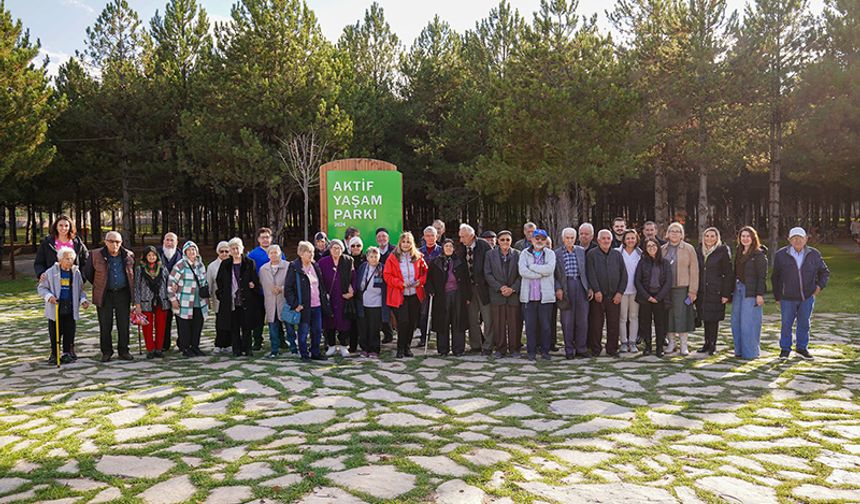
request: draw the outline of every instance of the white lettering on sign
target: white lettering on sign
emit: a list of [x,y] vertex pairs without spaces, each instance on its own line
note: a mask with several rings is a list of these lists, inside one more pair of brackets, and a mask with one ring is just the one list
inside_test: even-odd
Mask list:
[[352,210],[348,209],[334,209],[334,219],[361,220],[361,219],[368,220],[373,220],[377,218],[377,209],[356,209]]
[[336,205],[350,205],[354,207],[372,205],[382,205],[382,195],[370,195],[372,196],[364,195],[332,195]]
[[366,180],[362,179],[357,181],[336,181],[334,185],[334,191],[369,191],[373,189],[374,181],[370,180]]

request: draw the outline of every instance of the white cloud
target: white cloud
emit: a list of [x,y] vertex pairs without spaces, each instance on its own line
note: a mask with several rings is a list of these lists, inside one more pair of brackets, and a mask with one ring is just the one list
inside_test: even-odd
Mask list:
[[79,9],[83,10],[90,14],[95,14],[95,9],[81,0],[62,0],[62,5],[72,6]]
[[48,76],[53,78],[57,76],[59,68],[62,64],[69,60],[72,55],[62,52],[57,52],[48,50],[43,47],[39,49],[39,52],[34,61],[37,66],[41,66],[47,56],[49,60],[47,71]]

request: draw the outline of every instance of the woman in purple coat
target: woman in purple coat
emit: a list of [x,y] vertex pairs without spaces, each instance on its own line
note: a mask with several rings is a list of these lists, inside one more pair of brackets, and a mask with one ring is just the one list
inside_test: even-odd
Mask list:
[[328,349],[325,355],[332,356],[338,351],[342,357],[349,357],[349,352],[347,348],[350,329],[355,310],[347,310],[346,305],[353,302],[354,291],[352,286],[354,273],[353,266],[353,259],[344,253],[345,248],[342,241],[338,239],[331,240],[329,255],[321,258],[318,263],[322,276],[322,282],[329,293],[334,317],[323,319],[323,328]]

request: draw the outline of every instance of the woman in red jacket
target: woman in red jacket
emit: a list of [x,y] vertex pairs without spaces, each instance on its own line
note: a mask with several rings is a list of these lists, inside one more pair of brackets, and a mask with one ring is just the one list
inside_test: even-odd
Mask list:
[[427,276],[427,266],[422,255],[415,245],[415,241],[411,232],[405,232],[400,235],[398,245],[386,261],[383,273],[384,279],[387,286],[386,303],[391,308],[395,315],[398,327],[397,358],[412,357],[411,346],[412,337],[420,318],[420,306],[425,296],[424,287]]

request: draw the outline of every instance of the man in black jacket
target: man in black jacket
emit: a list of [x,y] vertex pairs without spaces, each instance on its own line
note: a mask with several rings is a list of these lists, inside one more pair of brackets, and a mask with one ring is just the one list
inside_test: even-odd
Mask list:
[[[484,264],[486,255],[490,248],[486,241],[478,238],[473,227],[467,224],[461,224],[459,231],[459,238],[461,246],[459,252],[461,259],[467,264],[471,285],[471,299],[467,300],[469,321],[469,340],[471,352],[480,352],[484,355],[490,355],[492,351],[492,324],[489,293],[489,288],[484,275]],[[484,323],[483,332],[481,326],[481,318]]]
[[[177,250],[178,238],[176,234],[172,232],[168,232],[164,235],[162,245],[157,247],[157,251],[160,257],[162,263],[162,267],[166,269],[169,274],[182,257],[182,253]],[[167,314],[164,339],[162,351],[165,352],[169,350],[171,346],[171,333],[172,323],[174,316],[172,310],[168,310]]]
[[586,271],[588,283],[594,294],[589,310],[589,321],[588,344],[592,356],[596,357],[602,352],[601,343],[604,319],[607,327],[606,353],[614,358],[618,356],[620,330],[620,303],[627,284],[627,272],[621,252],[617,249],[611,248],[612,240],[612,233],[606,229],[598,231],[597,238],[598,246],[587,253],[586,260]]

